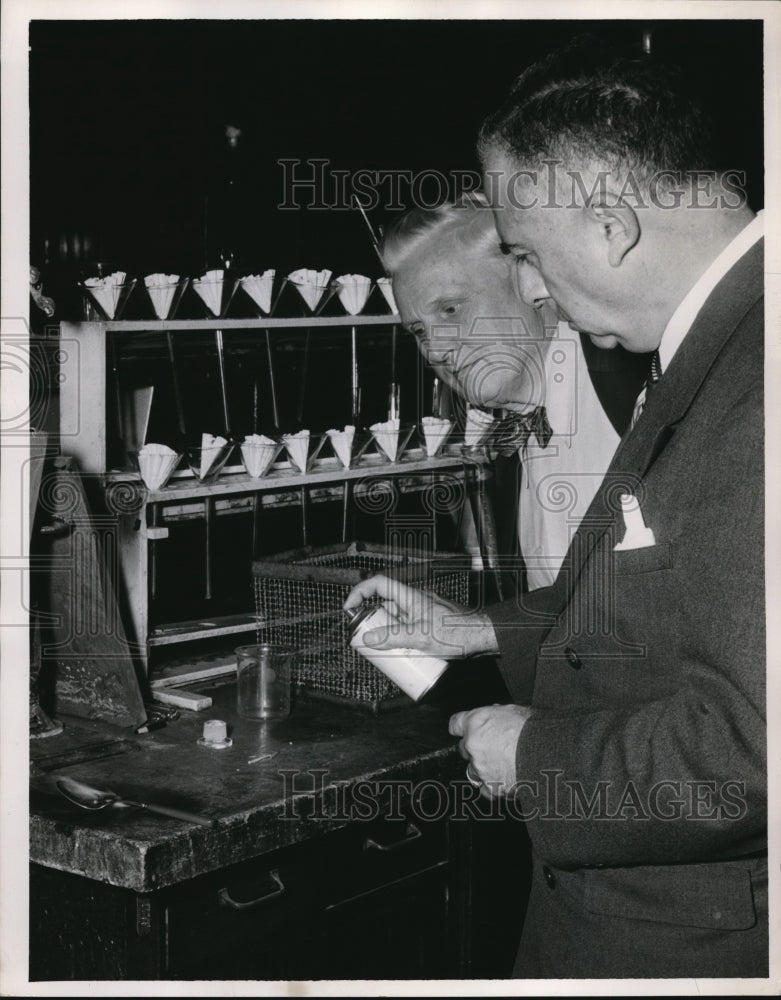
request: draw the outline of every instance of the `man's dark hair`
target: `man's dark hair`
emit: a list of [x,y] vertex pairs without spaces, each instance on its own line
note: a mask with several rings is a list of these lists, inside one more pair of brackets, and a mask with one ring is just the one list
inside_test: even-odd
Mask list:
[[503,105],[484,122],[477,145],[482,158],[489,147],[498,147],[520,165],[535,166],[545,159],[559,160],[565,167],[594,162],[623,175],[632,170],[641,185],[653,175],[668,171],[683,174],[693,171],[714,169],[711,134],[706,116],[679,70],[642,51],[608,49],[595,38],[581,38],[526,69],[517,79]]

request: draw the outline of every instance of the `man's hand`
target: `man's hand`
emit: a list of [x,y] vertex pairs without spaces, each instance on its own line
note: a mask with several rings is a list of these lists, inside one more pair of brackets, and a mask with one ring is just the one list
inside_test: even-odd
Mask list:
[[421,591],[385,576],[377,575],[359,583],[352,589],[344,603],[345,610],[358,607],[364,599],[377,596],[383,599],[385,609],[395,621],[389,626],[366,631],[360,641],[367,646],[376,649],[407,648],[447,659],[464,658],[472,655],[499,652],[493,627],[487,616],[471,613],[428,592]]
[[524,725],[531,713],[531,708],[515,705],[494,705],[454,714],[450,719],[449,728],[451,735],[462,737],[459,744],[460,753],[467,760],[468,776],[475,783],[481,783],[483,794],[492,798],[508,795],[516,782],[516,750],[519,737]]

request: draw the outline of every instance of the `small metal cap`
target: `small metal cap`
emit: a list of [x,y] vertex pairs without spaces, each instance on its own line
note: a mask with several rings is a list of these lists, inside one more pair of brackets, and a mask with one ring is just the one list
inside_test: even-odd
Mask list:
[[377,608],[376,604],[363,603],[365,604],[353,609],[343,609],[343,613],[346,619],[346,624],[348,639],[352,639],[361,623]]
[[200,745],[215,749],[225,748],[232,745],[232,740],[227,737],[227,726],[224,720],[211,720],[205,721],[203,727],[203,736],[196,742]]

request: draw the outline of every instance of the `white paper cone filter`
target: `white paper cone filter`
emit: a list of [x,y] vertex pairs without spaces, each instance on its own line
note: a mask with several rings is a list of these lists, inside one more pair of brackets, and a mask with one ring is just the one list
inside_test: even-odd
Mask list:
[[165,483],[178,462],[179,456],[175,451],[165,445],[152,443],[144,446],[138,454],[139,469],[142,478],[149,490],[154,491],[161,488]]
[[283,440],[291,462],[302,472],[306,472],[306,467],[309,448],[309,442],[310,432],[307,430],[303,430],[293,435],[284,435]]
[[239,280],[242,286],[264,313],[270,314],[275,272],[274,268],[266,271],[261,275],[250,275]]
[[293,282],[310,309],[314,311],[332,276],[332,271],[325,269],[319,272],[311,269],[300,269],[288,275],[288,279]]
[[371,280],[367,277],[360,275],[349,275],[343,275],[337,279],[339,285],[338,292],[339,299],[347,312],[352,315],[360,314],[365,305],[371,290]]
[[391,280],[388,278],[379,278],[377,283],[389,307],[394,314],[398,313],[398,308],[393,294]]
[[156,316],[162,320],[167,318],[180,280],[178,275],[153,274],[145,277],[144,279]]
[[114,319],[118,302],[127,276],[125,272],[117,271],[103,278],[95,277],[86,279],[84,283],[109,318]]
[[399,419],[392,419],[387,421],[375,424],[370,428],[379,446],[385,453],[391,461],[395,461],[397,453],[400,424]]
[[253,478],[259,478],[264,475],[275,457],[277,446],[273,440],[263,435],[252,435],[247,437],[241,446],[241,451],[247,473]]
[[427,416],[422,419],[425,444],[427,455],[430,457],[436,454],[442,442],[447,436],[451,427],[451,421],[445,418]]
[[224,271],[217,269],[205,273],[202,277],[193,281],[193,286],[200,297],[214,316],[218,317],[221,310],[224,279]]
[[332,444],[334,450],[339,460],[344,468],[349,468],[351,460],[352,451],[355,429],[354,425],[346,425],[342,431],[331,429],[326,432]]
[[205,478],[220,455],[222,448],[227,444],[227,440],[220,436],[213,436],[208,433],[203,433],[202,438],[201,448],[200,479]]

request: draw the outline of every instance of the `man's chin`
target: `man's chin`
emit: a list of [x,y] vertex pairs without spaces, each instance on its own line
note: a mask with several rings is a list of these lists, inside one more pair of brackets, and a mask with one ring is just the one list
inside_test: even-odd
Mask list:
[[589,338],[594,346],[603,349],[612,349],[618,346],[618,340],[616,336],[611,334],[601,335],[588,334]]

